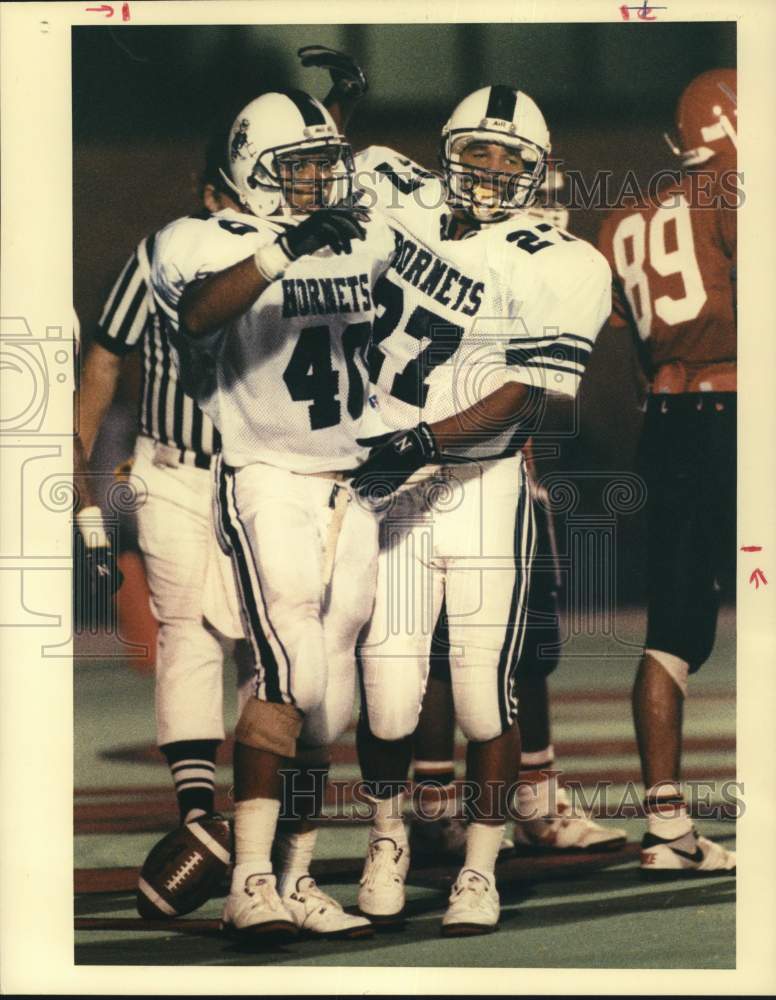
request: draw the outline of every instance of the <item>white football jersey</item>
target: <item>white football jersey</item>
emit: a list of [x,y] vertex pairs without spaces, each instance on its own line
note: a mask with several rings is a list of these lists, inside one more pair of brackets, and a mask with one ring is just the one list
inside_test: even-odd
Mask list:
[[291,263],[281,278],[271,283],[247,312],[210,337],[195,341],[178,335],[177,305],[186,284],[237,263],[275,239],[285,224],[226,209],[206,219],[186,218],[175,221],[158,235],[152,266],[152,287],[163,312],[177,336],[173,336],[185,384],[221,432],[224,461],[235,468],[258,461],[304,473],[352,468],[369,452],[355,441],[367,433],[364,422],[370,392],[363,355],[369,340],[374,312],[372,287],[396,251],[395,234],[377,212],[371,215],[365,240],[352,242],[352,253],[338,255],[326,248]]
[[[510,380],[574,396],[595,339],[609,312],[611,275],[605,259],[593,246],[525,212],[498,223],[481,226],[459,241],[446,238],[450,219],[442,180],[386,147],[371,147],[356,156],[356,177],[364,204],[377,204],[394,226],[400,246],[395,259],[375,289],[375,301],[379,308],[368,358],[382,419],[392,427],[403,428],[423,420],[430,423],[466,410]],[[467,458],[489,458],[509,453],[518,439],[513,429],[470,444],[460,452]]]

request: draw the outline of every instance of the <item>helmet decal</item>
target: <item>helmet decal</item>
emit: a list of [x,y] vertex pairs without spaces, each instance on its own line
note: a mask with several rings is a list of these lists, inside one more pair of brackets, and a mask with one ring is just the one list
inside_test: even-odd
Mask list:
[[244,209],[258,216],[290,216],[307,213],[325,205],[337,204],[351,195],[354,170],[350,147],[329,113],[318,101],[301,91],[266,92],[246,105],[234,121],[227,146],[229,165],[227,183],[236,194]]
[[247,118],[242,118],[239,122],[232,138],[230,149],[230,158],[233,163],[239,157],[243,158],[251,153],[243,152],[249,144],[247,130],[250,123]]

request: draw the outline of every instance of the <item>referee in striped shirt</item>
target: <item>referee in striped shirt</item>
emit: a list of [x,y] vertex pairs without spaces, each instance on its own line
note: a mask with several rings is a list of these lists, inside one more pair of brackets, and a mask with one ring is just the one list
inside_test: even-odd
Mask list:
[[[106,534],[99,532],[100,515],[90,498],[85,471],[101,424],[114,397],[124,357],[134,351],[142,352],[142,373],[138,415],[138,430],[131,481],[139,496],[138,533],[151,595],[151,607],[159,623],[155,690],[157,741],[170,767],[182,823],[214,812],[215,751],[224,737],[222,705],[222,667],[227,641],[205,621],[202,603],[209,560],[217,558],[211,511],[211,462],[221,445],[217,429],[182,387],[173,358],[165,317],[156,310],[149,284],[155,233],[144,238],[125,264],[106,301],[82,368],[79,392],[79,438],[76,442],[76,484],[81,493],[81,509],[77,516],[85,540],[84,522],[98,550],[86,553],[86,574],[113,578],[115,587],[119,582]],[[226,136],[219,133],[209,144],[202,180],[202,200],[207,213],[236,206],[224,189],[219,168],[225,166]],[[249,696],[255,672],[248,644],[240,640],[233,645],[241,680],[240,698]]]

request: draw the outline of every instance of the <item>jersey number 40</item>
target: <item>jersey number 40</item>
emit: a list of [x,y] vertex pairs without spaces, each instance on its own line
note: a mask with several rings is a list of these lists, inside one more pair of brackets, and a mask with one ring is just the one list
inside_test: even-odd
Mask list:
[[[317,430],[337,425],[341,419],[341,404],[339,399],[340,373],[333,368],[331,336],[328,326],[320,325],[302,329],[292,355],[282,377],[294,402],[310,400],[309,415],[311,430]],[[360,419],[364,406],[364,383],[356,362],[357,353],[363,358],[371,331],[369,322],[361,322],[346,326],[341,336],[348,378],[348,385],[346,406],[349,416],[354,420]]]

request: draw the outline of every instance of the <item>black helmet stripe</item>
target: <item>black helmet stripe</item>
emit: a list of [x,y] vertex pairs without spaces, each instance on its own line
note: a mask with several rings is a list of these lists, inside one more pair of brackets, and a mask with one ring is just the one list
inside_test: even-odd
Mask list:
[[517,100],[517,93],[513,88],[502,85],[495,85],[491,87],[486,113],[486,117],[491,118],[496,118],[512,122],[514,114]]
[[318,104],[306,93],[300,90],[292,90],[282,91],[295,105],[302,116],[305,125],[309,126],[326,124],[326,120]]

